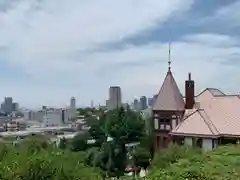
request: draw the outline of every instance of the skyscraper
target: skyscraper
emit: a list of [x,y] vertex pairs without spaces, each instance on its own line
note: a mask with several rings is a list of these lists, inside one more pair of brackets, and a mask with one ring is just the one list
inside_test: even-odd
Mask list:
[[70,108],[71,118],[75,118],[76,116],[76,100],[73,96],[70,100]]
[[120,107],[122,103],[121,94],[121,88],[118,86],[111,86],[109,89],[109,96],[108,105],[108,109],[113,109],[118,108]]
[[7,113],[11,113],[13,110],[13,98],[11,97],[5,97],[3,108],[3,110]]
[[139,109],[139,100],[138,99],[134,99],[133,104],[133,106],[134,110],[138,111]]
[[147,100],[146,96],[142,96],[140,99],[140,110],[143,110],[147,108]]

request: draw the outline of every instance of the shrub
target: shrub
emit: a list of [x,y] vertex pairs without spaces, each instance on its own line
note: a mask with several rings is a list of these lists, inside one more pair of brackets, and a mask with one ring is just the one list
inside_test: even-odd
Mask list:
[[[183,180],[187,179],[196,180],[217,180],[222,179],[220,180],[238,179],[240,176],[240,146],[224,146],[216,148],[212,151],[207,152],[202,154],[198,153],[193,156],[189,155],[182,157],[176,161],[169,164],[169,166],[165,166],[164,169],[159,169],[155,168],[153,171],[153,168],[151,174],[148,179],[157,179],[161,180],[169,179],[170,176],[173,179]],[[159,163],[158,165],[160,165],[160,161]]]
[[171,144],[168,148],[160,151],[156,153],[156,154],[152,162],[152,166],[153,168],[155,167],[160,168],[164,168],[168,166],[173,163],[177,162],[178,160],[182,158],[186,158],[194,156],[197,154],[199,154],[202,152],[198,149],[195,149],[189,146],[180,146],[175,144]]
[[85,134],[80,134],[80,133],[74,137],[72,141],[72,145],[71,150],[74,151],[82,151],[86,150],[88,146],[87,145],[87,135]]
[[[2,147],[0,151],[1,156],[0,167],[0,179],[3,180],[69,180],[82,180],[80,179],[89,180],[100,180],[100,173],[96,169],[89,167],[85,165],[86,153],[84,152],[72,152],[68,150],[63,151],[59,149],[52,147],[46,148],[44,141],[36,141],[32,139],[30,141],[29,139],[25,141],[19,147],[11,146]],[[31,151],[28,151],[30,147]]]

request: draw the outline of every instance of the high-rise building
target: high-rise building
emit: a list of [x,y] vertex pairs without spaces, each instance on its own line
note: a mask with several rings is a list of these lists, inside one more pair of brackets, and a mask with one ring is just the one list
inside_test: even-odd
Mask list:
[[18,111],[19,109],[19,104],[17,103],[13,103],[12,106],[12,111]]
[[76,100],[73,96],[70,100],[70,106],[71,118],[75,118],[76,116]]
[[133,109],[138,111],[139,109],[139,103],[138,99],[134,99],[133,104]]
[[148,106],[151,107],[153,106],[153,98],[148,98]]
[[3,108],[3,110],[7,113],[11,113],[13,110],[13,98],[11,97],[5,97]]
[[147,100],[146,96],[142,96],[140,99],[140,110],[143,110],[147,108]]
[[121,92],[121,88],[118,86],[113,86],[109,88],[109,96],[108,105],[108,109],[113,109],[118,108],[122,105]]

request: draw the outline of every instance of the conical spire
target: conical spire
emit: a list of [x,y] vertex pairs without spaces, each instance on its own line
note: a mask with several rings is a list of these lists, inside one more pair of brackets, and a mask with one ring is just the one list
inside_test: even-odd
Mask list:
[[171,71],[170,50],[170,43],[169,45],[169,58],[168,62],[169,68],[168,66],[168,71],[165,78],[161,88],[159,92],[153,107],[153,110],[162,111],[184,111],[185,109],[185,105],[182,94],[181,94],[176,82],[173,76]]

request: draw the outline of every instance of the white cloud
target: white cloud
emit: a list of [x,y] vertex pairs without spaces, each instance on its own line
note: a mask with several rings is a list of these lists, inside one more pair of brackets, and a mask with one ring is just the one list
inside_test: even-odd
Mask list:
[[[121,85],[124,99],[129,100],[135,96],[155,94],[159,90],[167,69],[168,44],[160,43],[152,43],[141,46],[128,46],[122,49],[102,52],[82,53],[86,50],[91,50],[100,45],[138,34],[157,25],[161,25],[169,18],[190,8],[193,0],[176,0],[165,2],[157,0],[124,0],[120,1],[104,0],[90,0],[86,1],[72,0],[71,2],[62,0],[43,0],[40,4],[32,0],[22,0],[14,2],[7,11],[0,13],[0,46],[7,47],[7,59],[9,63],[20,68],[29,74],[28,82],[3,82],[4,86],[0,90],[0,95],[13,96],[16,100],[28,105],[38,105],[42,104],[59,105],[66,104],[71,96],[75,96],[80,104],[89,104],[91,100],[103,102],[107,98],[109,85]],[[192,72],[198,90],[206,87],[213,86],[221,87],[228,91],[236,90],[240,83],[240,79],[237,75],[237,67],[228,66],[224,63],[229,60],[238,58],[240,50],[236,42],[232,37],[215,34],[191,34],[172,44],[172,67],[178,84],[182,88],[188,72]],[[227,73],[233,78],[223,83],[219,81],[225,78]]]
[[11,59],[14,63],[27,64],[31,63],[39,66],[46,61],[51,68],[50,64],[55,64],[60,61],[69,61],[68,56],[77,51],[89,49],[106,42],[119,40],[119,39],[131,36],[165,21],[176,12],[188,9],[193,0],[176,0],[164,3],[160,1],[156,0],[147,1],[143,0],[125,0],[121,1],[103,0],[96,0],[82,1],[76,0],[68,1],[58,0],[44,1],[22,0],[14,5],[7,13],[3,14],[0,23],[2,26],[0,32],[3,45],[10,46]]
[[[62,96],[65,97],[71,93],[76,96],[79,93],[85,103],[92,98],[105,99],[98,96],[103,94],[103,88],[106,92],[109,85],[114,82],[114,78],[108,78],[109,74],[102,78],[96,77],[96,70],[99,73],[104,66],[100,60],[108,57],[87,56],[81,53],[76,57],[77,52],[81,52],[85,50],[89,50],[105,43],[119,40],[139,33],[157,25],[159,26],[169,18],[186,10],[191,6],[194,0],[174,0],[170,2],[164,2],[157,0],[152,0],[148,1],[142,0],[124,0],[120,1],[104,0],[93,0],[85,1],[73,0],[69,1],[59,0],[20,0],[10,3],[1,4],[7,7],[4,11],[0,12],[0,46],[7,47],[7,59],[9,63],[20,68],[29,74],[36,82],[26,82],[22,88],[18,85],[19,92],[15,95],[19,101],[30,102],[48,102],[49,96],[56,96],[52,103],[55,104],[62,102]],[[34,97],[34,94],[39,94],[43,91],[47,91],[56,92],[43,97]],[[87,90],[96,88],[94,84],[98,87],[97,93]],[[6,85],[6,91],[2,90],[3,94],[10,94]],[[59,91],[60,88],[65,88],[64,92]],[[31,100],[26,98],[27,95],[31,96]],[[99,85],[100,80],[106,82]],[[65,85],[70,84],[71,88]],[[122,59],[127,58],[122,55]],[[113,58],[112,63],[116,60]],[[86,95],[81,94],[86,92]],[[28,93],[32,90],[34,92]]]
[[[238,90],[238,85],[240,82],[240,77],[236,75],[239,69],[237,65],[226,64],[231,60],[233,61],[240,57],[240,47],[234,45],[235,40],[231,39],[230,37],[212,34],[198,34],[187,36],[172,44],[172,69],[175,74],[175,78],[183,91],[184,82],[187,77],[188,72],[192,72],[192,75],[196,82],[197,93],[204,88],[209,87],[224,88],[222,89],[228,92],[233,92]],[[157,92],[159,89],[163,80],[167,70],[168,49],[168,44],[160,43],[156,43],[147,45],[134,47],[129,49],[106,53],[99,53],[93,56],[93,60],[95,56],[100,58],[104,64],[108,64],[108,68],[112,70],[112,72],[118,73],[118,82],[120,82],[125,91],[128,96],[127,99],[128,99],[135,95],[139,96],[144,94],[151,95]],[[117,69],[125,66],[123,65],[130,62],[137,62],[143,65],[141,66],[130,67],[126,69]],[[224,42],[225,46],[220,46],[218,45]],[[212,39],[210,42],[208,38]],[[113,58],[115,61],[111,62]],[[230,79],[226,79],[227,76]]]

